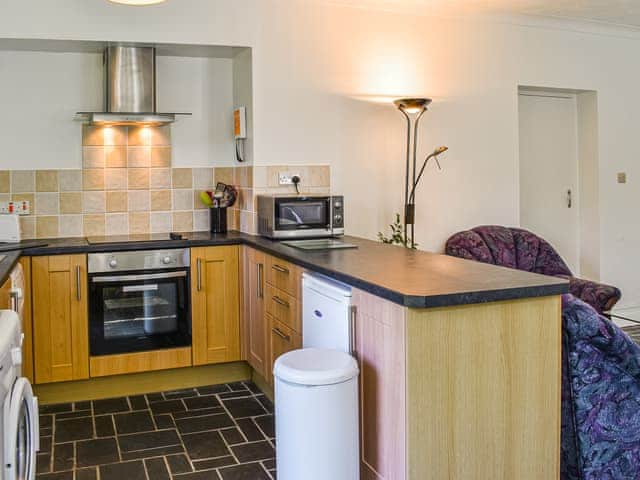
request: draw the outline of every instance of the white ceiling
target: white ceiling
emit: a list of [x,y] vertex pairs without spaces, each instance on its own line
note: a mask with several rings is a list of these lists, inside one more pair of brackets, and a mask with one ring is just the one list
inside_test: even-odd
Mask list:
[[328,0],[334,3],[347,4],[355,6],[411,11],[418,13],[461,14],[518,14],[542,16],[560,18],[575,21],[587,21],[636,29],[640,29],[640,0]]

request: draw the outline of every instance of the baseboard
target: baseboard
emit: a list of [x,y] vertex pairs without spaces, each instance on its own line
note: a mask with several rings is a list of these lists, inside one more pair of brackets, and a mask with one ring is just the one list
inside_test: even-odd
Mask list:
[[231,363],[201,366],[96,378],[86,380],[36,385],[32,388],[42,404],[65,403],[75,401],[90,400],[164,391],[176,390],[185,388],[247,380],[252,378],[252,368],[245,362],[233,362]]
[[272,386],[268,384],[268,382],[258,373],[255,370],[251,369],[252,371],[251,375],[251,379],[262,392],[264,392],[267,397],[273,402],[274,400],[274,390]]

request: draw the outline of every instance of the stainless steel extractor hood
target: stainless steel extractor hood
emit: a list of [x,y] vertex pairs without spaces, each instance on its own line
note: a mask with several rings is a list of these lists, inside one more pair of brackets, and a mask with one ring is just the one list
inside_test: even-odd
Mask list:
[[75,119],[92,125],[162,125],[174,122],[177,115],[192,115],[188,113],[160,113],[156,111],[156,52],[154,47],[128,46],[108,46],[104,54],[105,84],[105,112],[77,112]]

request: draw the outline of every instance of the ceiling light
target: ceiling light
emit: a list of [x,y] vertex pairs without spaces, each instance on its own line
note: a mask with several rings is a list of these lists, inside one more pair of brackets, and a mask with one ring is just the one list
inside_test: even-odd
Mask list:
[[167,0],[109,0],[110,2],[120,4],[134,6],[142,6],[153,5],[163,3]]

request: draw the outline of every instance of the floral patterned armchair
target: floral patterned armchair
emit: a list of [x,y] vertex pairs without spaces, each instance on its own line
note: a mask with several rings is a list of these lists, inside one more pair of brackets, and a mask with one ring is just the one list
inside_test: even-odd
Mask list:
[[640,478],[640,348],[618,327],[585,303],[571,295],[564,295],[563,300],[563,315],[561,475],[561,480],[628,480]]
[[574,277],[564,261],[549,243],[527,230],[500,226],[480,226],[470,230],[459,232],[450,237],[446,244],[446,253],[449,255],[531,272],[566,278],[570,281],[570,293],[588,303],[600,313],[610,310],[618,301],[621,295],[620,290],[615,287]]

